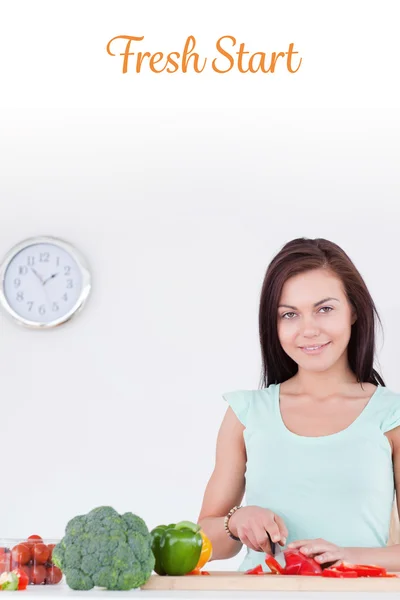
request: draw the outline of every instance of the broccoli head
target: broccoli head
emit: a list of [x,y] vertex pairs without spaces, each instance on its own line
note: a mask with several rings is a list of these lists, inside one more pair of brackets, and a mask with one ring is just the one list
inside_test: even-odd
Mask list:
[[67,524],[64,537],[53,550],[53,561],[64,573],[68,586],[75,590],[89,590],[96,586],[106,588],[110,590],[128,590],[139,587],[148,580],[155,565],[155,560],[151,547],[151,537],[146,524],[140,517],[131,513],[119,514],[111,507],[103,506],[94,509],[87,514],[78,516],[70,520]]

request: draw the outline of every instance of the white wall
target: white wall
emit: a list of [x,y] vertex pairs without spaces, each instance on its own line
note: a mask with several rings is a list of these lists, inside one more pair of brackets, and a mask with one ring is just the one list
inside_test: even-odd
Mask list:
[[[0,119],[0,255],[25,237],[42,234],[60,236],[77,245],[91,264],[94,288],[84,312],[75,320],[51,332],[23,330],[1,315],[0,359],[2,468],[0,503],[0,536],[23,536],[38,532],[44,536],[61,536],[68,519],[103,503],[138,513],[152,527],[161,522],[197,518],[204,489],[213,467],[216,435],[226,407],[221,393],[238,388],[258,388],[261,367],[257,325],[259,294],[267,263],[286,241],[297,236],[326,237],[341,245],[358,266],[379,308],[385,327],[385,342],[379,356],[386,384],[399,392],[398,341],[400,335],[397,267],[399,210],[399,103],[394,2],[360,2],[336,1],[334,11],[321,2],[197,2],[156,2],[71,0],[67,3],[28,0],[6,6],[7,18],[0,25],[0,54],[4,57]],[[122,75],[116,62],[103,50],[109,38],[122,33],[144,34],[152,47],[175,49],[190,34],[196,35],[205,54],[211,54],[214,41],[223,34],[235,35],[254,50],[269,49],[295,41],[305,60],[297,75],[180,75],[175,77]],[[213,563],[211,568],[236,568],[242,555],[222,564]]]

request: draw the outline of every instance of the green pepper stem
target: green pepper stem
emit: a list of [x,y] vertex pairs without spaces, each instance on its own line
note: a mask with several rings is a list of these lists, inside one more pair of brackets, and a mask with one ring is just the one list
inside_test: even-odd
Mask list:
[[175,529],[188,529],[192,531],[193,533],[197,533],[201,530],[201,526],[197,524],[190,521],[180,521],[182,522],[178,522],[175,526]]

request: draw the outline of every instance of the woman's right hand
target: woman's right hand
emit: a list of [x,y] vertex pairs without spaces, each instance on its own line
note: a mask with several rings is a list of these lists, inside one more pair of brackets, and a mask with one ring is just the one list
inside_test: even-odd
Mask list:
[[260,552],[265,552],[271,554],[271,547],[268,533],[273,543],[278,543],[282,546],[286,545],[286,540],[288,536],[288,531],[282,518],[270,510],[257,506],[245,506],[235,511],[229,520],[228,526],[233,535],[240,538],[241,542],[253,550]]

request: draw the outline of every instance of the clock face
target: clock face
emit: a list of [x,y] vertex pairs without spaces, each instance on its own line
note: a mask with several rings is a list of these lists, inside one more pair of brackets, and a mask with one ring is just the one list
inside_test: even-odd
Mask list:
[[58,324],[66,320],[78,308],[82,301],[83,290],[85,286],[84,271],[75,252],[68,251],[68,245],[46,242],[40,242],[22,246],[8,261],[3,278],[3,293],[9,312],[14,313],[14,317],[27,324],[35,325]]

